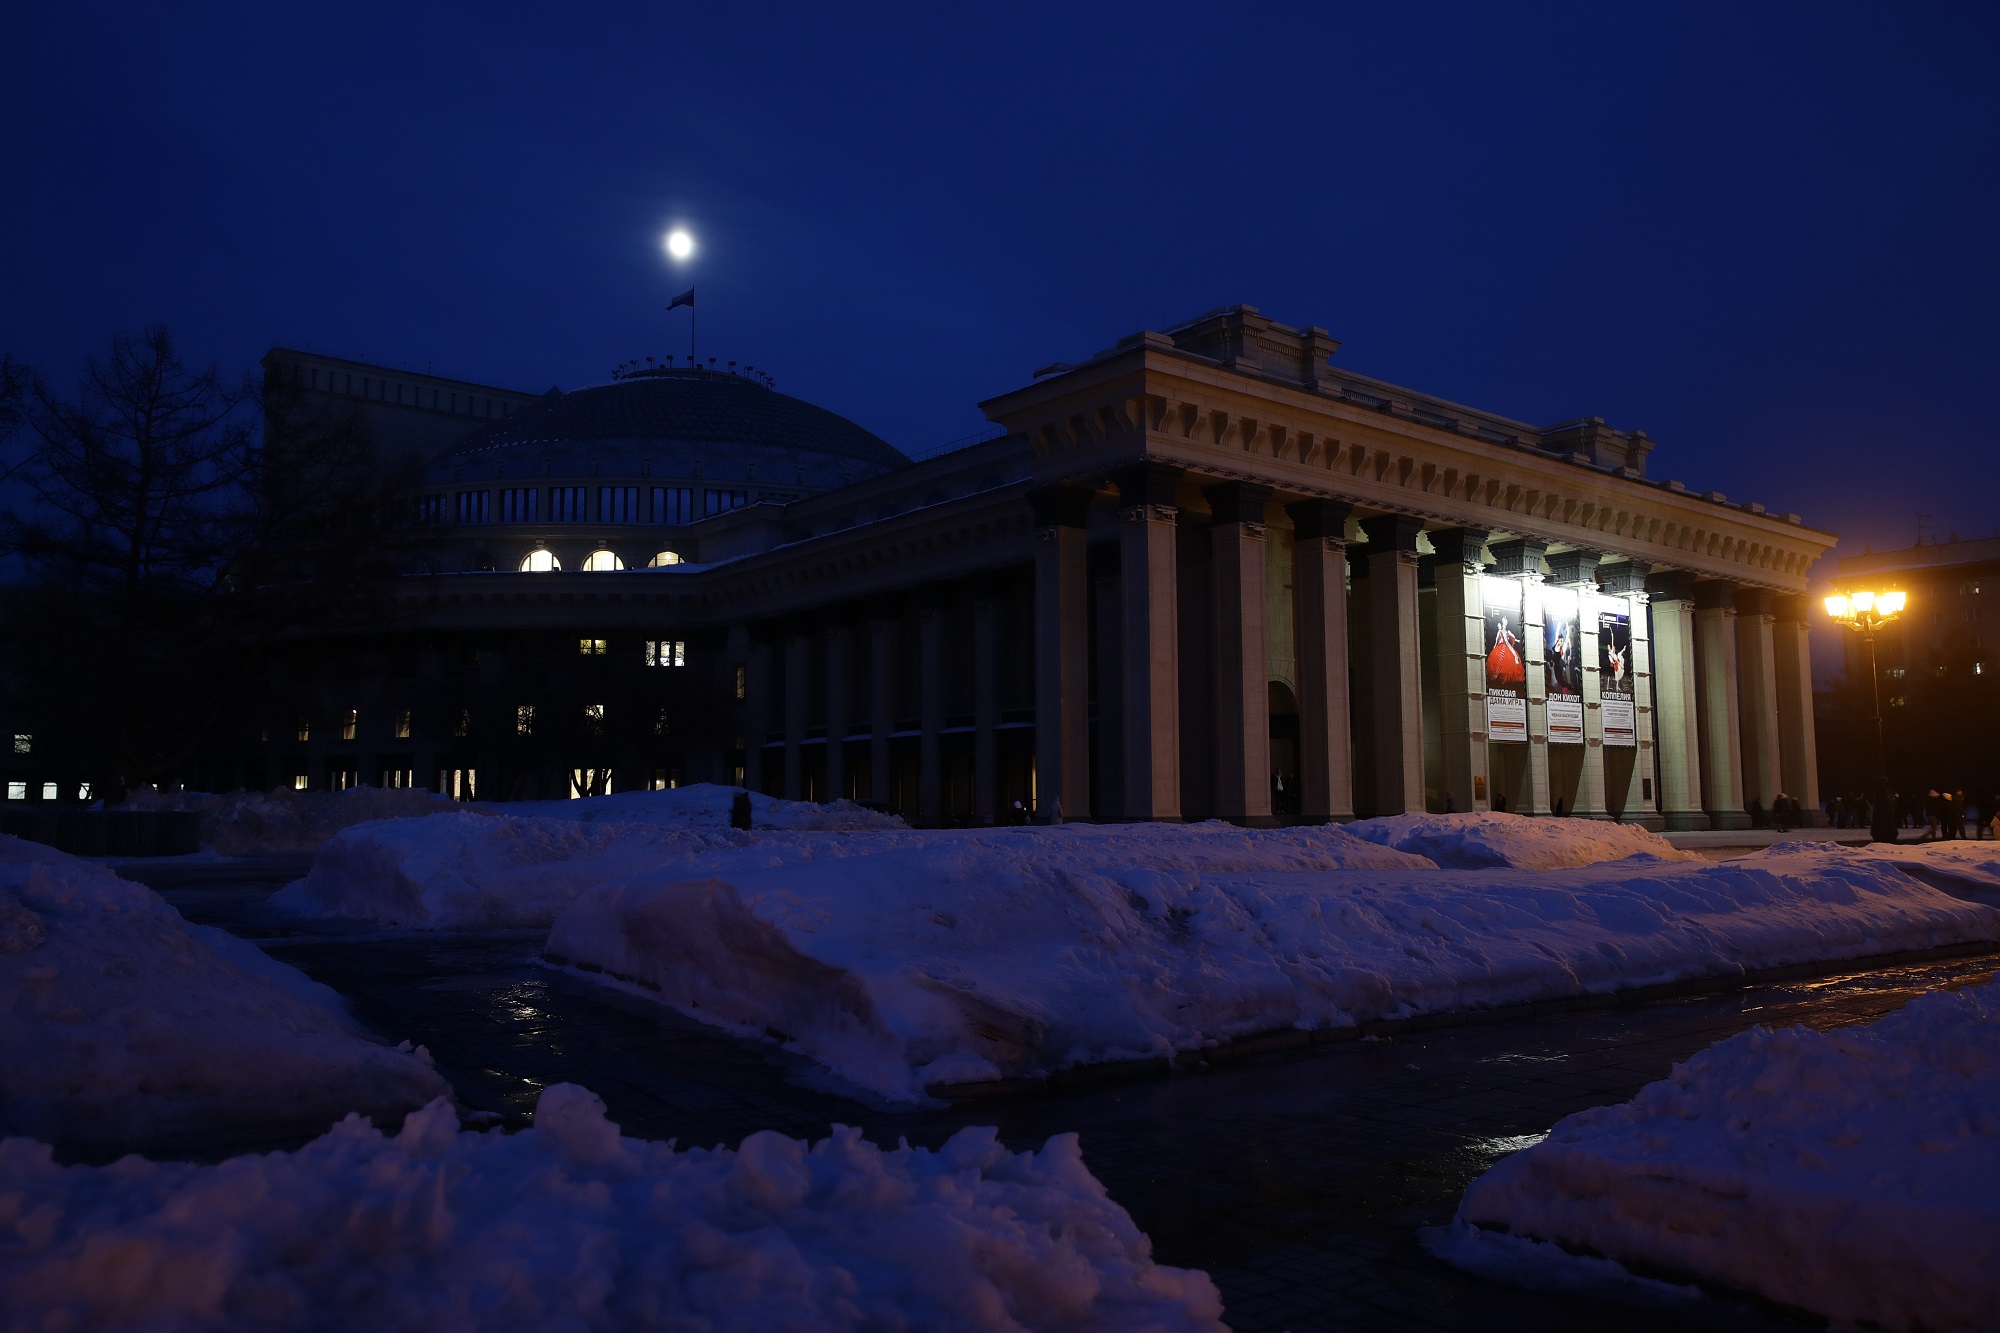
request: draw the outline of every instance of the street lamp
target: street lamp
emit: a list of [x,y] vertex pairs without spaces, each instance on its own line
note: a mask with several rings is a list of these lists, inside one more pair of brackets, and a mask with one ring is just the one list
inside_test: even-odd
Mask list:
[[1871,686],[1875,735],[1876,779],[1871,824],[1871,836],[1875,841],[1896,842],[1898,822],[1893,806],[1895,799],[1889,784],[1875,647],[1875,632],[1889,624],[1904,610],[1907,600],[1905,591],[1854,591],[1830,595],[1825,600],[1826,611],[1838,623],[1861,634],[1866,645]]

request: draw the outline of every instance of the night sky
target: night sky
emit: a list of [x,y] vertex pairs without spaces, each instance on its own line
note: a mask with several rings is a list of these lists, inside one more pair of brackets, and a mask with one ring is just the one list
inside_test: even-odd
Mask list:
[[[2000,320],[2000,6],[1979,5],[1447,6],[916,6],[903,11],[657,4],[630,7],[396,6],[14,6],[0,48],[0,112],[7,127],[0,223],[0,349],[61,372],[118,327],[167,322],[190,354],[244,369],[278,343],[532,390],[598,382],[628,356],[686,351],[686,313],[662,310],[674,291],[698,285],[703,352],[768,368],[783,390],[839,410],[906,449],[923,450],[982,427],[977,400],[1024,384],[1033,368],[1235,301],[1345,340],[1337,364],[1540,425],[1587,414],[1655,436],[1654,474],[1764,503],[1875,546],[1909,544],[1921,510],[1938,536],[2000,531]],[[684,271],[665,261],[659,238],[680,222],[703,247]]]

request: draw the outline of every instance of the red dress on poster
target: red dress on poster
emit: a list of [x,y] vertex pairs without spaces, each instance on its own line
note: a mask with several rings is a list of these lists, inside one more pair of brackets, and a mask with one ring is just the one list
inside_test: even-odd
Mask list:
[[1525,667],[1519,648],[1519,640],[1509,631],[1506,618],[1502,616],[1498,621],[1494,645],[1487,655],[1487,676],[1489,687],[1510,688],[1525,691]]

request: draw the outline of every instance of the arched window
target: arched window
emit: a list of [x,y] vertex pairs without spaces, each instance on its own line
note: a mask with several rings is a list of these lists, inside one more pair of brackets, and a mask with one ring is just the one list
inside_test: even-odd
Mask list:
[[662,550],[653,556],[648,563],[648,568],[657,568],[675,565],[683,563],[683,557],[677,552],[670,550]]
[[624,568],[622,560],[612,551],[600,549],[591,553],[585,560],[582,568],[586,571],[609,571],[620,570]]
[[521,562],[519,568],[523,572],[544,572],[559,571],[561,567],[560,563],[553,553],[545,549],[537,549],[528,553]]

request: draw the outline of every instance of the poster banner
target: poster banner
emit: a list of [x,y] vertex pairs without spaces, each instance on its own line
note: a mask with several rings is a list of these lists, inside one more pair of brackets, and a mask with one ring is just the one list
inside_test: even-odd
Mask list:
[[1481,580],[1485,624],[1487,737],[1493,742],[1524,742],[1528,741],[1526,699],[1526,674],[1521,630],[1522,587],[1516,580],[1485,576]]
[[1603,742],[1604,746],[1633,748],[1637,745],[1633,676],[1631,670],[1631,616],[1625,611],[1600,610],[1598,644]]
[[1548,739],[1551,744],[1584,745],[1584,703],[1582,690],[1581,645],[1578,623],[1579,597],[1575,590],[1549,587],[1543,590],[1543,623]]

